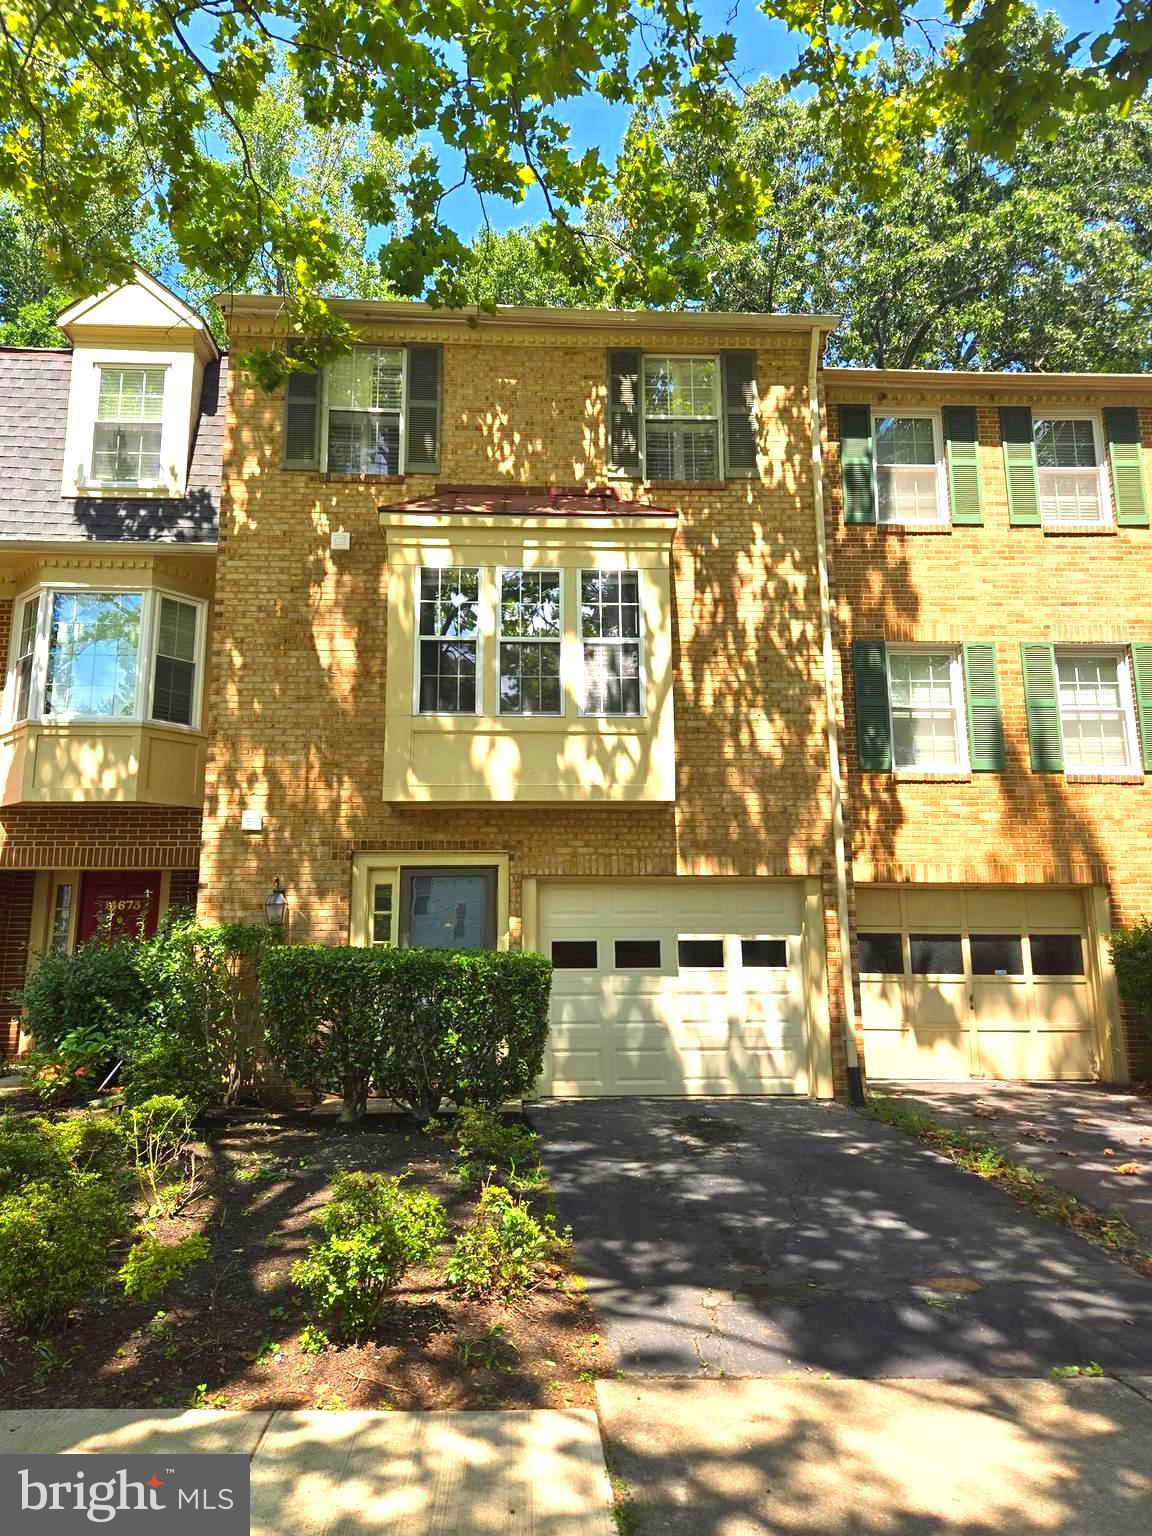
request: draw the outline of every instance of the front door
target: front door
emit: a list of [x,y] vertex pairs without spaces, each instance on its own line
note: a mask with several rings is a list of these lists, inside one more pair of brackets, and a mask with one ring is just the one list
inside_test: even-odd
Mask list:
[[496,900],[497,884],[495,868],[418,868],[401,870],[399,943],[403,946],[473,950],[495,949],[496,945]]
[[83,878],[78,924],[78,942],[84,943],[106,926],[110,934],[148,937],[155,933],[159,912],[160,872],[112,871],[87,873]]

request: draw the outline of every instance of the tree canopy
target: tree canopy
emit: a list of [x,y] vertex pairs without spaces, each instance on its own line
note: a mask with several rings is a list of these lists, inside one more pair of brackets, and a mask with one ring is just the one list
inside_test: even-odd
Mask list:
[[[731,151],[740,130],[739,92],[731,89],[735,40],[725,29],[709,33],[695,0],[498,0],[20,0],[6,0],[0,19],[0,192],[49,238],[53,277],[67,289],[126,275],[132,257],[116,228],[94,225],[90,211],[102,197],[118,203],[143,192],[143,213],[164,229],[182,266],[219,290],[243,285],[254,269],[278,273],[288,315],[301,334],[329,347],[347,343],[348,331],[323,301],[343,271],[342,215],[391,232],[378,253],[379,281],[397,292],[454,304],[466,296],[467,242],[450,221],[453,186],[517,204],[536,188],[549,210],[543,254],[571,284],[600,283],[624,301],[661,304],[698,296],[709,287],[701,240],[748,241],[766,209],[764,177]],[[835,182],[877,197],[898,179],[906,140],[962,132],[973,155],[1004,157],[1023,137],[1049,135],[1062,114],[1089,108],[1125,109],[1142,94],[1152,66],[1150,0],[1117,0],[1113,22],[1091,37],[1049,33],[1042,48],[1020,53],[1014,35],[1028,0],[950,0],[945,21],[929,22],[911,0],[760,0],[760,9],[798,33],[802,51],[787,85],[805,87],[836,133]],[[244,119],[277,75],[281,56],[297,89],[304,121],[319,136],[367,124],[380,144],[419,141],[400,169],[371,158],[355,167],[339,205],[287,196],[244,131]],[[573,100],[593,94],[641,110],[612,163],[596,148],[575,152],[566,120]],[[707,228],[644,115],[652,109],[697,149],[696,174],[709,185]],[[925,44],[930,67],[892,75],[891,47],[910,37]],[[609,204],[622,239],[589,238],[583,216],[588,207]],[[213,139],[222,119],[238,152],[222,157]],[[283,356],[264,360],[267,378],[283,368]]]

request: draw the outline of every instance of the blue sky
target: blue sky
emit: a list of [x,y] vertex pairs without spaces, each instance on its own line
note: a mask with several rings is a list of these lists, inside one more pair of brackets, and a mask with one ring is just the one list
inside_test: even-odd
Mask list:
[[[780,75],[793,65],[799,51],[795,39],[782,24],[768,19],[759,9],[755,0],[701,0],[701,9],[707,26],[713,31],[732,31],[737,40],[736,74],[745,85],[764,75]],[[588,96],[564,105],[560,113],[572,126],[572,145],[578,153],[595,144],[607,161],[618,144],[627,122],[627,110]],[[1109,0],[1057,0],[1043,7],[1057,12],[1070,32],[1097,32],[1113,23],[1116,6]],[[545,211],[541,197],[533,194],[522,205],[507,205],[488,199],[488,215],[494,229],[503,229],[542,218]],[[478,200],[470,190],[461,189],[444,205],[447,218],[462,234],[471,235],[482,226]],[[930,7],[935,15],[944,10],[940,4]]]

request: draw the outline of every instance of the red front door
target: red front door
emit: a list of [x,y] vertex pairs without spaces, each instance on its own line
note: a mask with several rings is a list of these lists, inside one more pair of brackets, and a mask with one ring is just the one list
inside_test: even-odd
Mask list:
[[156,932],[158,915],[160,876],[158,872],[114,871],[89,873],[83,877],[78,924],[78,942],[82,943],[93,937],[102,925],[109,924],[111,933],[135,937],[140,935],[142,924],[144,937]]

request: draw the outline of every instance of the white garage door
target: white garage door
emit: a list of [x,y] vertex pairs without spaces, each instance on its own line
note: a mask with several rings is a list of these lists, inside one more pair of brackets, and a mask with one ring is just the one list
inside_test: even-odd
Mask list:
[[799,884],[684,879],[663,881],[542,884],[539,891],[540,948],[554,964],[551,1038],[540,1092],[561,1096],[761,1094],[802,1094],[808,1091],[802,940],[802,890]]
[[954,889],[910,886],[899,889],[857,887],[859,949],[866,1070],[873,1079],[1088,1079],[1098,1073],[1094,1002],[1082,898],[1076,891],[1027,888]]

